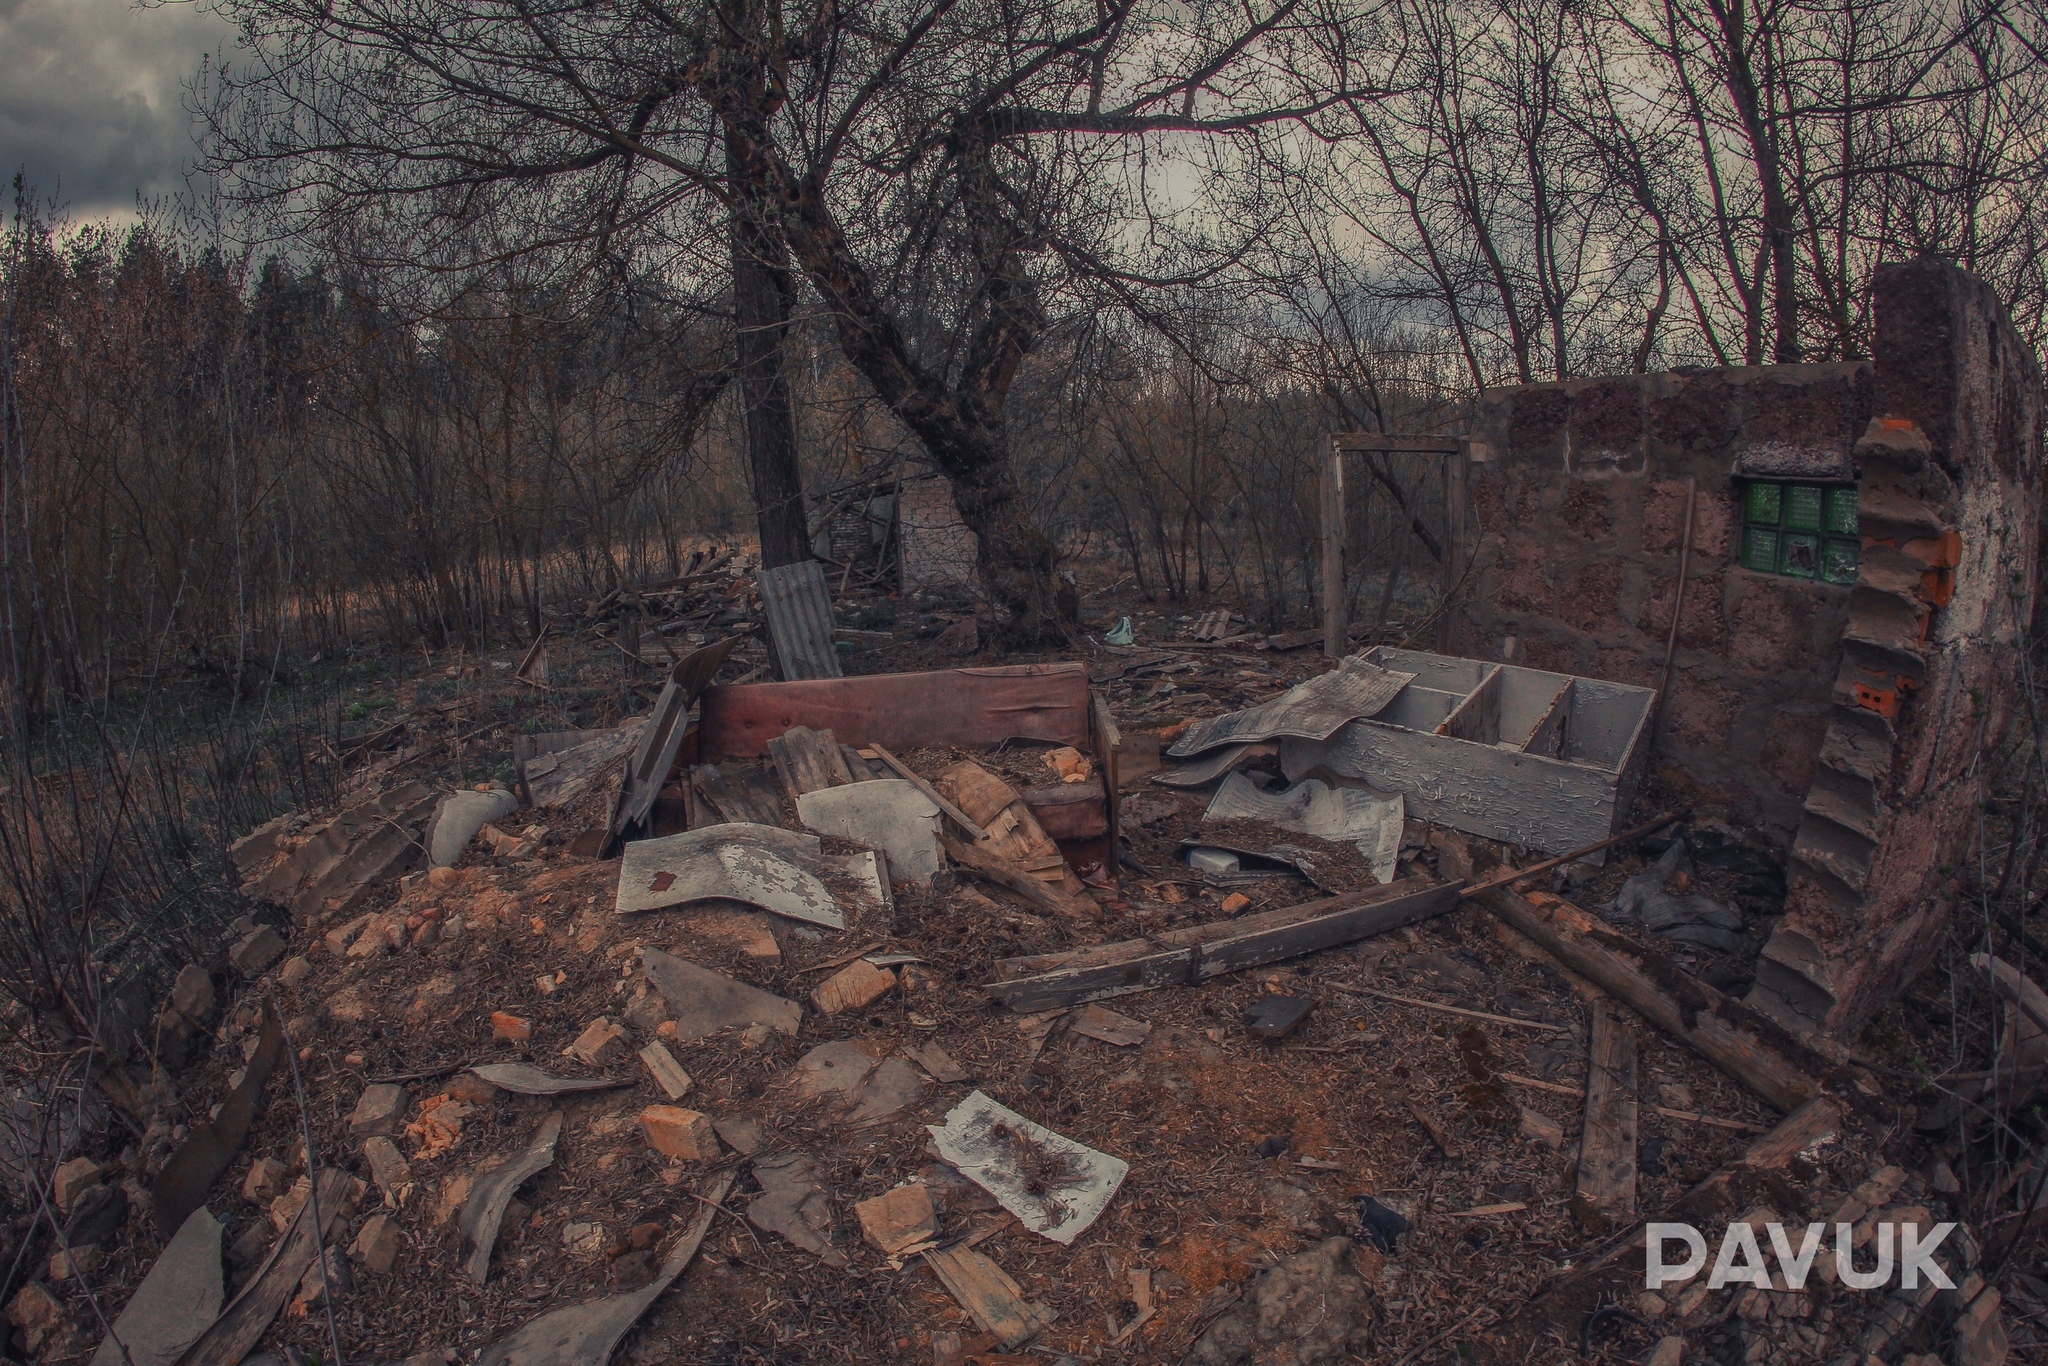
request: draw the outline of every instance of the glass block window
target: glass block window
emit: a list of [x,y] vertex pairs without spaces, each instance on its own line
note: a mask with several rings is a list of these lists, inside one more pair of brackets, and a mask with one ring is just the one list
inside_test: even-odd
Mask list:
[[1826,485],[1754,480],[1741,484],[1743,524],[1740,564],[1753,571],[1846,585],[1855,581],[1861,545],[1857,518],[1858,496],[1854,485]]

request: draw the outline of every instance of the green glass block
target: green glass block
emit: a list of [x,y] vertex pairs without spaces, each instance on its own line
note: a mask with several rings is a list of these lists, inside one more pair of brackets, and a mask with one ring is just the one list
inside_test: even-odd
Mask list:
[[1829,537],[1824,540],[1821,553],[1820,576],[1824,581],[1835,584],[1855,584],[1860,553],[1860,541],[1838,537]]
[[1859,535],[1858,508],[1858,490],[1853,487],[1832,487],[1826,491],[1823,529],[1828,532],[1851,537]]
[[1815,534],[1787,532],[1781,538],[1778,572],[1790,576],[1810,579],[1816,577],[1819,565],[1820,538]]
[[1744,529],[1742,566],[1753,571],[1768,573],[1776,572],[1778,563],[1780,534],[1777,530],[1751,526]]
[[1774,483],[1752,482],[1746,486],[1744,520],[1751,525],[1776,526],[1781,522],[1781,508],[1782,486]]
[[1786,490],[1784,525],[1788,528],[1800,531],[1817,531],[1821,529],[1824,495],[1824,489],[1811,485],[1791,485]]

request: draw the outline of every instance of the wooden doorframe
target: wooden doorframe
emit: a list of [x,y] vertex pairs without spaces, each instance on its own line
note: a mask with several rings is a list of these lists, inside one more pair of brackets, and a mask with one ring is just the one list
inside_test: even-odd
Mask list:
[[[1319,474],[1324,653],[1331,659],[1341,659],[1348,650],[1348,596],[1346,590],[1346,507],[1343,456],[1348,453],[1436,454],[1444,457],[1446,529],[1443,560],[1440,566],[1441,594],[1445,604],[1462,575],[1470,440],[1464,437],[1420,434],[1350,432],[1329,434],[1323,444]],[[1435,646],[1440,652],[1448,647],[1448,609],[1439,611]]]

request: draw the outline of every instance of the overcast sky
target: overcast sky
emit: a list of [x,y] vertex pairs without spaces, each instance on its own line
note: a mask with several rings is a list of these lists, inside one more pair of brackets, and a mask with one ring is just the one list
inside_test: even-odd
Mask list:
[[197,156],[183,94],[207,54],[225,50],[233,31],[221,20],[189,2],[139,8],[130,0],[0,0],[0,185],[21,169],[45,199],[56,193],[74,218],[133,215],[137,197],[175,194]]

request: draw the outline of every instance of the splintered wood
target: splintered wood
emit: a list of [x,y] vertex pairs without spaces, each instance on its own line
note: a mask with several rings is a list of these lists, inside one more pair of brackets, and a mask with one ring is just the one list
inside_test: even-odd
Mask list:
[[1006,1350],[1025,1342],[1054,1321],[1055,1313],[1043,1304],[1025,1299],[1018,1283],[989,1258],[971,1247],[959,1245],[925,1250],[925,1262],[965,1310]]
[[1584,1126],[1573,1207],[1578,1219],[1593,1233],[1603,1233],[1635,1220],[1638,1134],[1637,1043],[1617,1004],[1603,1000],[1593,1006]]
[[855,780],[832,730],[792,726],[780,736],[767,740],[767,746],[778,773],[792,801],[801,795],[836,785],[849,785]]
[[936,788],[988,832],[986,838],[977,842],[976,850],[1077,897],[1084,887],[1069,869],[1056,843],[1049,837],[1017,790],[969,759],[946,768],[935,781]]

